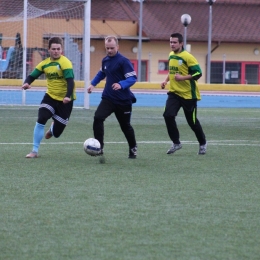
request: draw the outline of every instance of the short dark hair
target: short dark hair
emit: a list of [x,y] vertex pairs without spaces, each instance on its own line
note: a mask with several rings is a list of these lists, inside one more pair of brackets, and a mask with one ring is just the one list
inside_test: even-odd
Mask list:
[[183,38],[182,34],[178,33],[173,33],[172,35],[171,33],[171,38],[178,38],[180,44],[181,43],[183,42]]
[[49,39],[48,45],[49,49],[50,49],[50,48],[53,43],[56,44],[61,44],[59,45],[63,46],[63,42],[62,38],[58,37],[53,37]]

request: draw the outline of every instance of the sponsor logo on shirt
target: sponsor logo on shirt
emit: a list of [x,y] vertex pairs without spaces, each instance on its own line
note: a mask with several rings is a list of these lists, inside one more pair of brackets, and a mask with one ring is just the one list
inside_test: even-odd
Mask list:
[[55,79],[62,79],[63,78],[62,74],[60,77],[58,73],[54,72],[55,73],[47,73],[46,76],[47,78],[52,80]]

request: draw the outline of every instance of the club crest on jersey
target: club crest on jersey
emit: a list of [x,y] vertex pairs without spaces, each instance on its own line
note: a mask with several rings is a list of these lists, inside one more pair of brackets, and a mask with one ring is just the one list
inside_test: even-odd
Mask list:
[[56,66],[59,71],[61,69],[59,64]]
[[178,65],[182,65],[183,63],[183,61],[182,60],[178,60]]

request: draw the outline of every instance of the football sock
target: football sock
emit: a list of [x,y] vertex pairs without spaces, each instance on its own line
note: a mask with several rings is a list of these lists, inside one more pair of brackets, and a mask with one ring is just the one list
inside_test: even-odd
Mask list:
[[53,135],[53,130],[54,122],[53,122],[50,127],[51,134]]
[[39,124],[37,121],[34,129],[33,144],[33,151],[38,152],[38,151],[40,144],[41,140],[43,139],[44,133],[44,129],[45,125]]

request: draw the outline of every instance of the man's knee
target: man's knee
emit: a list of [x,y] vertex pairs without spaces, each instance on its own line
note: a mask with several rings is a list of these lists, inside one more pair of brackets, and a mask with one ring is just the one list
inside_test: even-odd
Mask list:
[[41,114],[43,115],[39,115],[38,118],[37,122],[40,124],[45,125],[49,119],[50,117],[45,114]]
[[125,123],[120,123],[120,126],[123,132],[125,133],[126,132],[133,131],[133,127],[131,126],[130,122],[125,122],[127,123],[123,122]]
[[95,131],[99,130],[103,128],[103,124],[104,120],[100,118],[95,116],[96,117],[94,117],[93,128]]
[[105,120],[101,117],[95,115],[94,118],[94,124],[99,125],[97,124],[102,124],[104,121]]
[[171,121],[175,121],[175,116],[165,113],[164,112],[163,116],[166,122]]
[[200,128],[200,124],[198,120],[192,121],[194,120],[189,120],[188,122],[187,120],[188,124],[193,131],[195,131]]
[[56,138],[60,137],[60,136],[63,132],[66,126],[66,125],[59,123],[56,122],[53,126],[52,131],[53,136]]
[[47,109],[42,108],[40,109],[39,110],[38,114],[38,118],[37,122],[40,124],[45,125],[48,120],[52,117],[52,113]]

